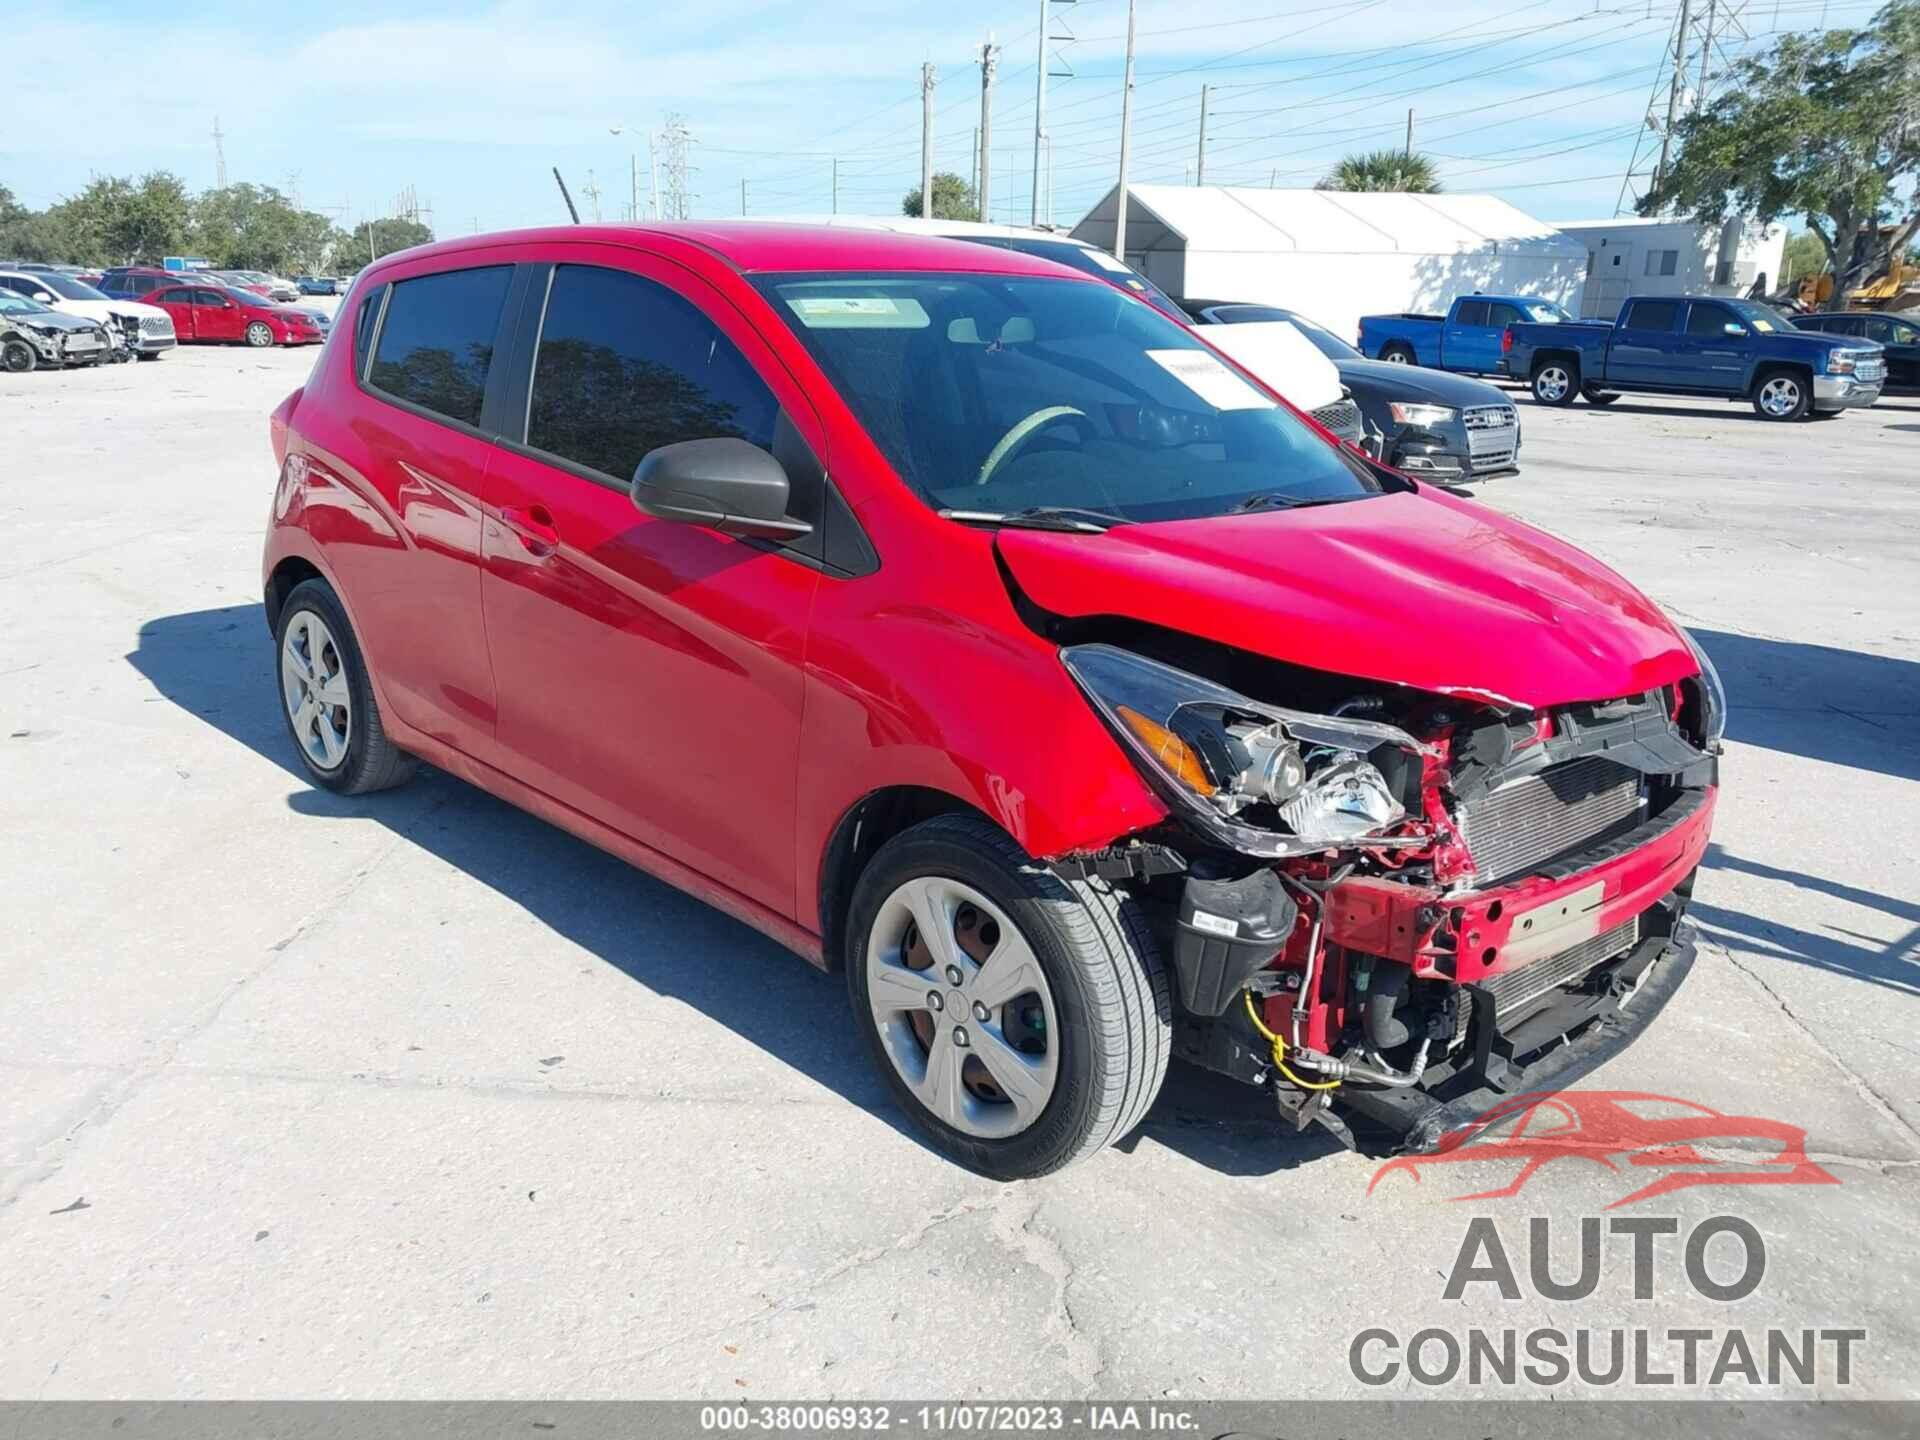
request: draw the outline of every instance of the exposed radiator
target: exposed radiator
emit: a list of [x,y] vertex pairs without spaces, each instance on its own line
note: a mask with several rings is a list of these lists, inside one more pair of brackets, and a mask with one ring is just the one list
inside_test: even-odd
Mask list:
[[1643,781],[1638,772],[1601,756],[1573,760],[1513,781],[1462,804],[1457,815],[1460,831],[1475,864],[1472,880],[1480,885],[1502,881],[1591,844],[1638,819],[1645,805]]
[[[1600,965],[1632,949],[1640,940],[1640,916],[1555,955],[1543,957],[1515,970],[1497,974],[1482,982],[1482,987],[1491,996],[1497,1017],[1518,1009],[1551,990],[1575,982]],[[1464,1039],[1470,1022],[1473,997],[1463,989],[1456,999],[1454,1044]]]

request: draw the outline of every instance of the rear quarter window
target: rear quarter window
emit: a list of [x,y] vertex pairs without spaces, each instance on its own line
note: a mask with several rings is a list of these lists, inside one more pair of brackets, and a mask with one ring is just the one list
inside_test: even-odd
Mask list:
[[366,382],[382,393],[471,427],[479,424],[497,333],[512,275],[512,267],[503,265],[438,273],[393,282]]

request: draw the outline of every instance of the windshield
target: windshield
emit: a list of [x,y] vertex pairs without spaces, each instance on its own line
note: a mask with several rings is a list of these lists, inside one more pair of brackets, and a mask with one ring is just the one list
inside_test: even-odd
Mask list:
[[1753,330],[1760,333],[1771,333],[1782,332],[1787,328],[1776,313],[1768,307],[1754,303],[1738,300],[1720,301]]
[[43,273],[33,277],[56,295],[69,300],[89,301],[102,300],[109,298],[94,287],[56,273]]
[[1529,319],[1537,323],[1571,323],[1573,317],[1556,303],[1541,301],[1522,301],[1518,304]]
[[47,306],[11,291],[0,289],[0,313],[19,314],[40,314],[51,313]]
[[758,282],[900,476],[935,508],[1006,514],[1032,508],[1072,507],[1126,520],[1166,520],[1221,514],[1262,498],[1276,504],[1361,498],[1383,488],[1368,469],[1325,440],[1176,323],[1113,287],[1063,279],[937,273],[772,276]]
[[1049,260],[1129,289],[1176,318],[1183,313],[1174,301],[1140,273],[1108,253],[1077,243],[1059,239],[968,235],[957,237]]

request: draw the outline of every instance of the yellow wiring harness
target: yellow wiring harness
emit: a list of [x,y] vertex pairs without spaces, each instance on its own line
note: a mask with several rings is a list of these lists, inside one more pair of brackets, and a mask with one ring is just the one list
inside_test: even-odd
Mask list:
[[1286,1043],[1282,1037],[1269,1029],[1260,1017],[1254,1003],[1253,991],[1247,990],[1243,994],[1246,1011],[1254,1027],[1263,1038],[1270,1042],[1273,1063],[1282,1075],[1298,1088],[1309,1091],[1326,1091],[1336,1088],[1341,1082],[1337,1080],[1322,1082],[1308,1082],[1297,1076],[1285,1063]]

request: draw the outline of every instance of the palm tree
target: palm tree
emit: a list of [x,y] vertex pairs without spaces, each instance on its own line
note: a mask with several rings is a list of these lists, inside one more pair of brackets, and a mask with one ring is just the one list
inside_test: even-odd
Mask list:
[[1433,161],[1424,155],[1397,150],[1379,150],[1345,156],[1318,184],[1318,189],[1357,192],[1390,192],[1439,193],[1442,188]]

